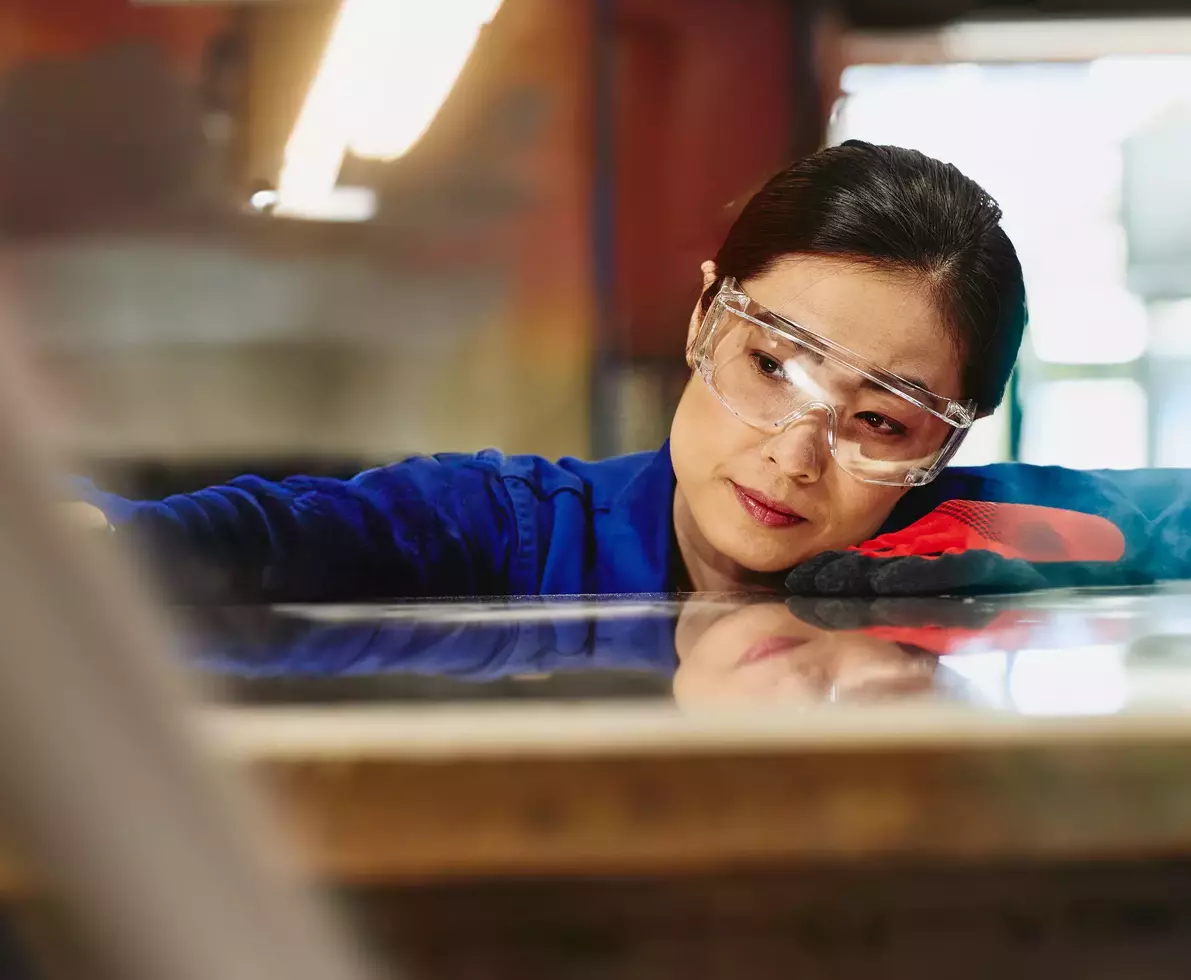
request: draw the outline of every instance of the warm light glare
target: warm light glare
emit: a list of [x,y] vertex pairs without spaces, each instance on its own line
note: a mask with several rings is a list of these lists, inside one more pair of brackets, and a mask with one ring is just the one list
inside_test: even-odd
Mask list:
[[368,158],[391,159],[404,155],[428,129],[467,60],[481,30],[498,11],[502,0],[453,0],[449,3],[427,3],[422,0],[344,0],[334,23],[324,56],[288,143],[280,181],[278,213],[302,214],[320,211],[335,185],[347,150]]
[[276,191],[270,190],[261,190],[252,194],[249,201],[250,206],[255,210],[260,211],[264,211],[277,205],[279,200],[279,196]]
[[373,4],[345,0],[332,27],[326,50],[286,147],[284,161],[278,184],[279,202],[278,212],[300,214],[305,208],[314,207],[329,195],[338,178],[348,140],[344,107],[350,102],[354,80],[352,53],[347,42],[359,30],[358,23]]
[[426,131],[449,94],[474,47],[481,29],[494,17],[501,0],[454,0],[450,3],[427,3],[422,0],[371,0],[378,9],[375,24],[368,36],[359,38],[360,50],[372,49],[362,60],[362,82],[350,107],[349,149],[360,156],[377,159],[393,159],[406,153]]
[[345,186],[336,186],[321,196],[304,199],[299,203],[291,202],[288,206],[279,204],[272,212],[279,216],[326,222],[357,223],[369,221],[376,215],[376,193],[370,188]]

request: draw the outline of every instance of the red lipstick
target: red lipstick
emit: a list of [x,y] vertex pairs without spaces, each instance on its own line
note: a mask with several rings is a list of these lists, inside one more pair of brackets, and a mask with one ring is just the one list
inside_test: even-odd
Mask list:
[[744,666],[764,661],[802,646],[808,641],[806,638],[780,635],[767,637],[758,641],[748,648],[738,661],[736,666]]
[[733,489],[743,509],[755,520],[764,526],[772,528],[787,528],[806,521],[803,517],[784,504],[758,491],[745,488],[733,483]]

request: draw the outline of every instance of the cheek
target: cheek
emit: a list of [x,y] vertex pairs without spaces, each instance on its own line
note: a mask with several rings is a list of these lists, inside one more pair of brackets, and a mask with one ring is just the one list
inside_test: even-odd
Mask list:
[[674,416],[671,429],[671,452],[676,476],[688,491],[694,482],[711,477],[719,467],[757,441],[758,434],[735,418],[696,376],[688,382]]
[[860,482],[844,475],[844,479],[835,481],[831,498],[831,543],[846,546],[854,545],[874,536],[906,491],[902,488],[877,486]]

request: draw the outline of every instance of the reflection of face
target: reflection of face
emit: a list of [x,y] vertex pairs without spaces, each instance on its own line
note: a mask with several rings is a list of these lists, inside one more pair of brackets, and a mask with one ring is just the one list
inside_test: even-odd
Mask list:
[[[676,476],[675,523],[677,536],[693,583],[701,589],[700,567],[710,567],[747,582],[751,573],[778,573],[822,551],[854,545],[874,535],[904,492],[903,488],[863,483],[841,470],[828,453],[826,427],[821,413],[812,413],[780,433],[765,432],[736,418],[696,375],[687,386],[672,424],[671,451]],[[742,285],[758,303],[902,376],[918,377],[936,394],[961,398],[959,364],[943,322],[924,283],[850,260],[817,256],[799,256]],[[775,522],[740,498],[739,489],[768,500],[802,519]]]
[[764,702],[812,703],[830,700],[854,700],[910,694],[929,690],[937,660],[933,656],[908,653],[895,643],[855,632],[833,632],[814,627],[795,617],[784,603],[768,602],[735,607],[726,604],[699,623],[696,607],[685,608],[686,629],[681,619],[677,637],[679,664],[674,680],[674,696],[681,705],[722,705]]

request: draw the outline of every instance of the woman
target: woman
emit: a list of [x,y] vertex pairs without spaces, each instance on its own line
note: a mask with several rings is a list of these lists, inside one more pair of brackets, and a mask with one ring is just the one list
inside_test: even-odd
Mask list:
[[700,336],[698,317],[692,320],[687,357],[694,370],[674,419],[671,448],[677,482],[674,506],[675,533],[689,584],[701,590],[760,584],[812,555],[865,541],[881,527],[909,485],[929,482],[955,450],[975,417],[993,412],[1002,399],[1027,320],[1022,269],[995,204],[979,186],[949,166],[909,150],[850,143],[820,153],[774,177],[746,206],[706,274],[700,309],[721,338]]
[[276,484],[252,477],[158,502],[133,502],[92,491],[85,495],[127,539],[147,543],[158,567],[191,597],[292,601],[372,597],[606,593],[773,589],[786,571],[816,555],[837,553],[931,509],[921,489],[937,477],[973,421],[999,405],[1022,340],[1026,309],[1021,267],[991,197],[953,167],[910,150],[851,142],[817,153],[774,176],[743,210],[713,262],[704,264],[703,290],[686,339],[691,378],[674,418],[670,442],[660,450],[593,463],[484,453],[411,459],[342,481],[297,477]]

